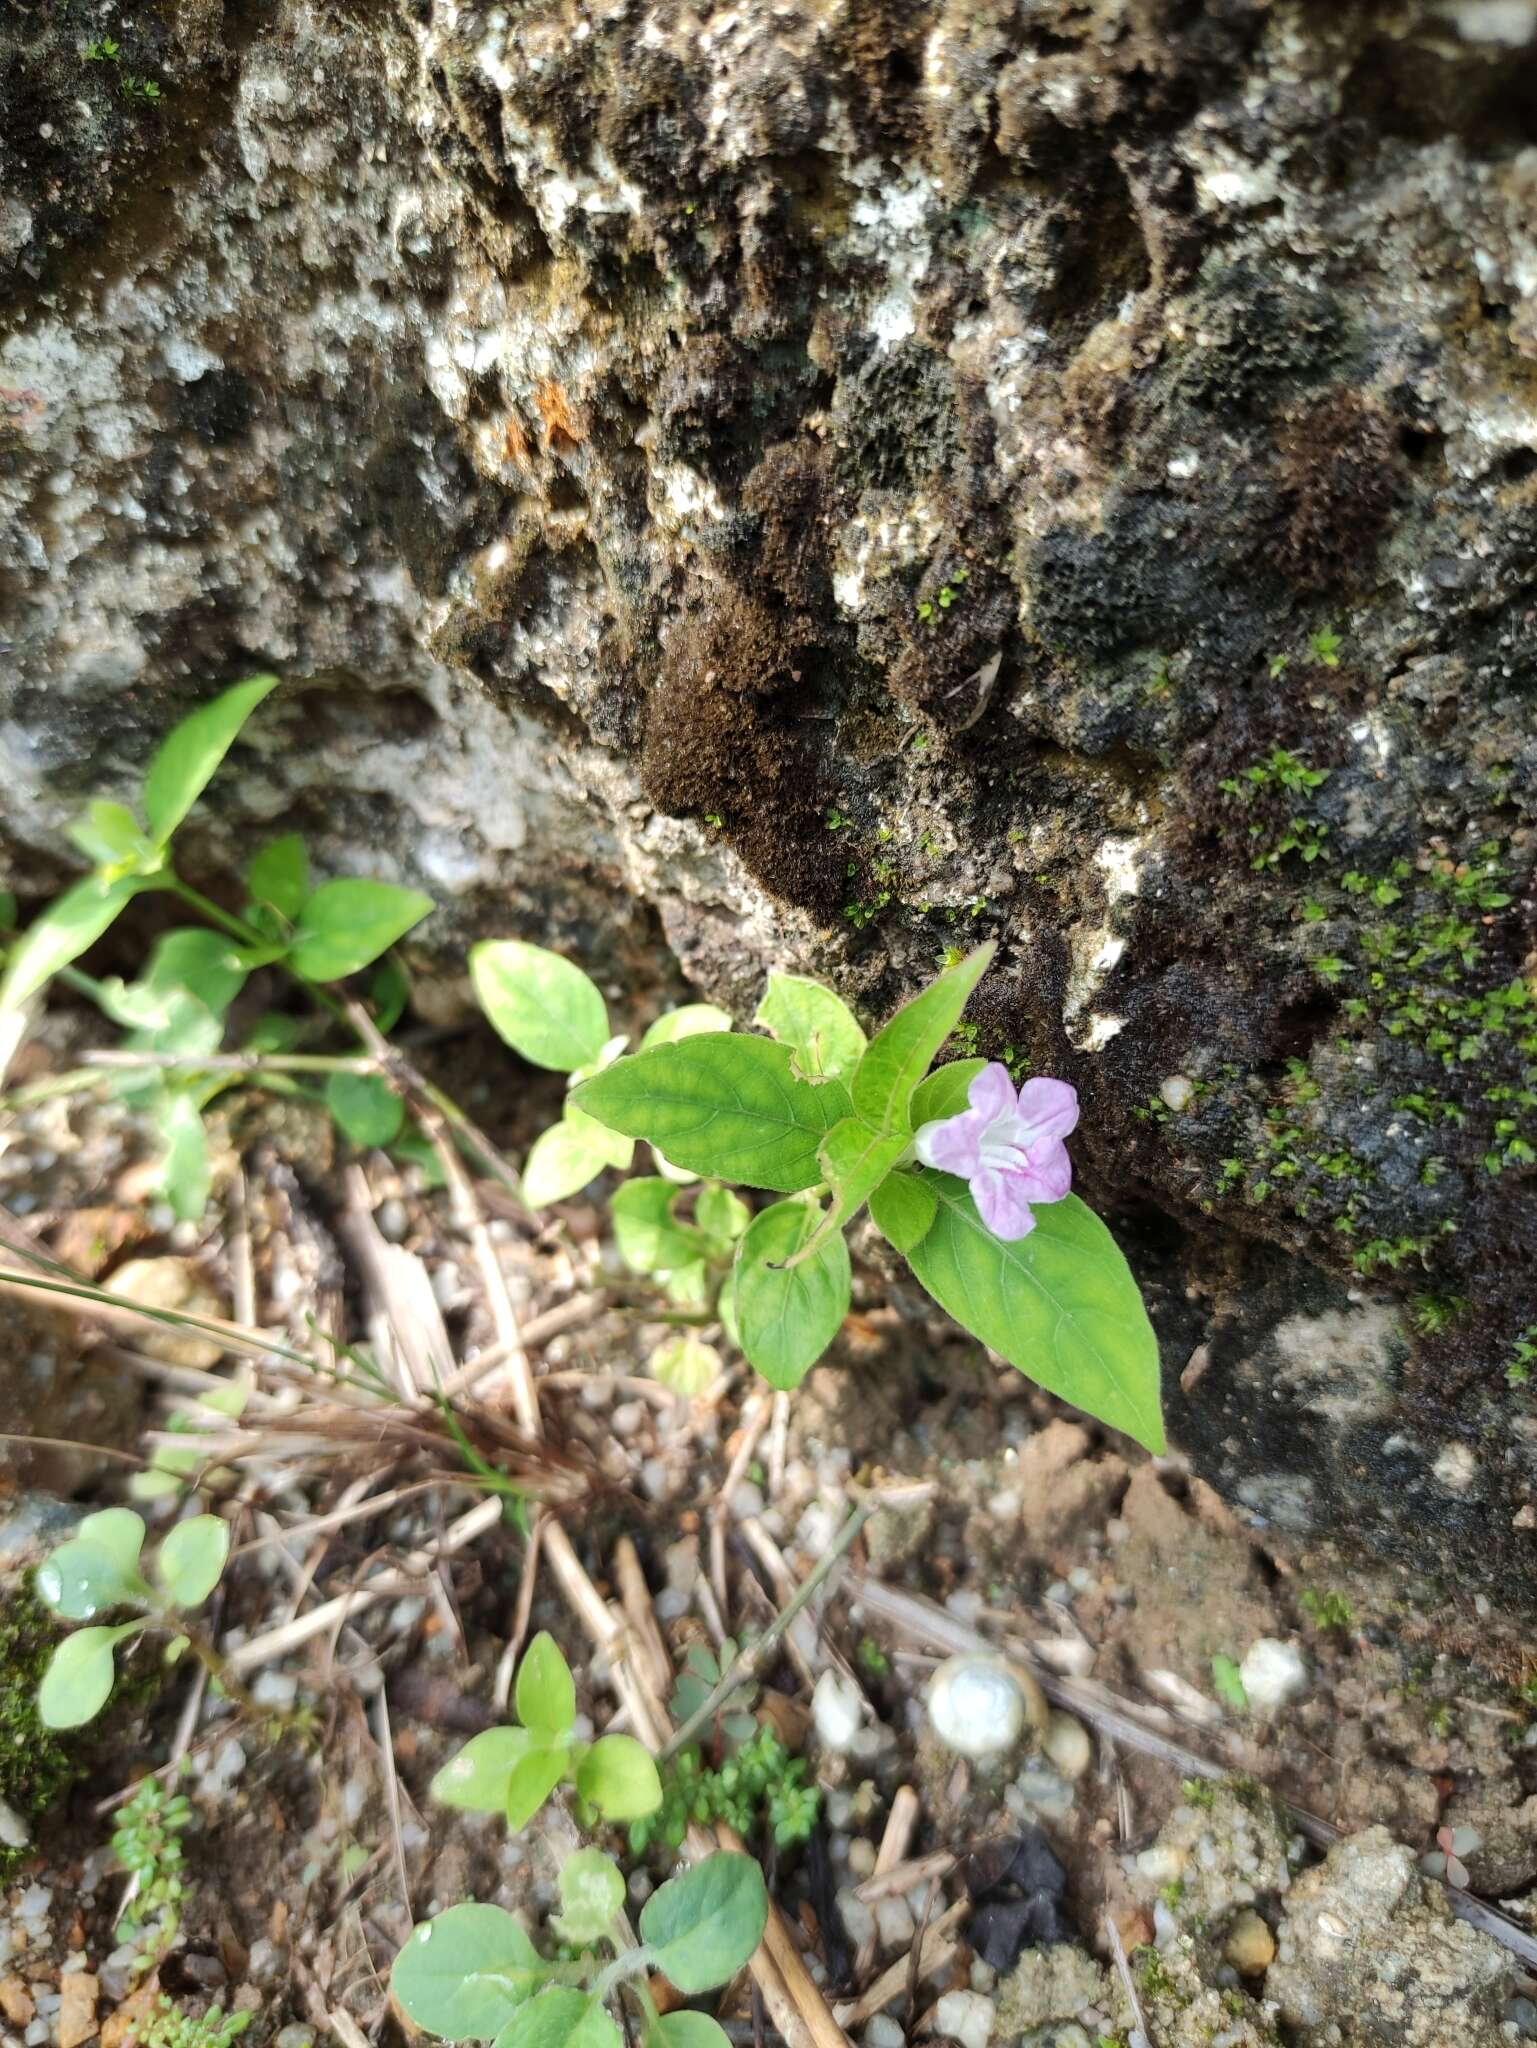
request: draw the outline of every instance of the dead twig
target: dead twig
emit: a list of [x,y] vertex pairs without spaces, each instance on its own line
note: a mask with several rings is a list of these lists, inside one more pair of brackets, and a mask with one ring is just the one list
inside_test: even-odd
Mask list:
[[969,1901],[959,1900],[928,1925],[910,1953],[891,1964],[857,2000],[834,2006],[834,2018],[844,2030],[861,2026],[907,1989],[915,1970],[917,1982],[934,1976],[948,1967],[958,1951],[958,1944],[949,1938],[970,1912]]
[[[875,1869],[871,1882],[877,1881],[905,1862],[921,1806],[918,1797],[910,1786],[902,1785],[894,1794],[877,1854]],[[877,1936],[872,1931],[858,1947],[855,1964],[855,1984],[862,1984],[868,1977],[877,1955]],[[939,1873],[928,1873],[932,1879]]]

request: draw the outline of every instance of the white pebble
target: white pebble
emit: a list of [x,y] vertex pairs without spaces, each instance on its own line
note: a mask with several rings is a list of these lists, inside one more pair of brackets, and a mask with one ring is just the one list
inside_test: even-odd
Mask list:
[[935,2026],[937,2032],[958,2042],[961,2048],[987,2048],[995,2017],[995,2007],[992,2000],[974,1991],[951,1991],[940,1998],[935,2009]]
[[1274,1638],[1259,1638],[1250,1646],[1241,1663],[1240,1676],[1251,1709],[1260,1714],[1272,1714],[1307,1691],[1309,1681],[1306,1661],[1296,1646]]
[[761,1516],[764,1506],[764,1498],[761,1488],[751,1480],[743,1480],[733,1489],[729,1503],[730,1511],[737,1520],[744,1520]]
[[946,1659],[931,1677],[926,1696],[928,1716],[935,1735],[946,1746],[962,1756],[979,1759],[1009,1750],[1019,1742],[1025,1725],[1026,1703],[1022,1688],[1002,1660],[982,1654],[967,1654]]
[[1187,1860],[1186,1852],[1178,1847],[1156,1844],[1137,1855],[1136,1866],[1139,1873],[1155,1885],[1164,1885],[1178,1880],[1183,1875]]
[[1054,1710],[1049,1717],[1043,1744],[1045,1755],[1066,1778],[1074,1780],[1084,1775],[1092,1761],[1092,1743],[1087,1729],[1077,1718],[1065,1712]]
[[851,1874],[861,1881],[874,1874],[877,1858],[876,1845],[867,1838],[859,1837],[849,1842],[847,1862]]
[[916,1934],[914,1918],[907,1899],[897,1896],[880,1900],[876,1905],[875,1914],[878,1936],[881,1946],[886,1949],[905,1949],[911,1946]]
[[1172,1112],[1179,1113],[1189,1106],[1195,1092],[1193,1080],[1182,1073],[1173,1073],[1161,1082],[1159,1092],[1161,1099]]
[[906,2048],[906,2031],[900,2021],[889,2013],[878,2013],[867,2023],[862,2036],[862,2048]]
[[862,1723],[863,1697],[857,1685],[842,1674],[830,1668],[818,1678],[812,1701],[813,1719],[818,1737],[827,1749],[837,1754],[845,1753],[852,1745]]
[[835,1897],[840,1918],[850,1940],[859,1945],[874,1939],[876,1928],[875,1915],[869,1906],[857,1898],[851,1889],[842,1888]]

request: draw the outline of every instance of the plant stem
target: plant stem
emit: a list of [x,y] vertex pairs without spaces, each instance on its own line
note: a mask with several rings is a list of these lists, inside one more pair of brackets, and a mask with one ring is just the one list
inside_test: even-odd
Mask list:
[[225,1659],[211,1642],[179,1616],[165,1617],[166,1625],[174,1627],[186,1638],[189,1648],[215,1684],[243,1711],[258,1719],[283,1720],[283,1716],[263,1707],[240,1679],[236,1677]]
[[214,1053],[198,1055],[165,1052],[106,1049],[87,1052],[82,1057],[89,1068],[124,1070],[148,1069],[246,1073],[340,1073],[366,1075],[377,1073],[379,1063],[365,1055]]
[[745,1647],[701,1704],[685,1719],[657,1753],[659,1764],[670,1760],[716,1714],[746,1678],[752,1676],[851,1545],[878,1503],[866,1500],[852,1511],[830,1546],[789,1601],[764,1631]]
[[227,912],[172,873],[166,883],[167,889],[209,921],[244,945],[261,947],[266,944],[260,933],[240,919]]

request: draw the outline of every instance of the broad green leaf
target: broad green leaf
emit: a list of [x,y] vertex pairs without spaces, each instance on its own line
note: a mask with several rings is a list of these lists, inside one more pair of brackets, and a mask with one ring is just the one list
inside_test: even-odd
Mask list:
[[933,1186],[927,1177],[903,1169],[894,1171],[869,1198],[870,1214],[877,1227],[897,1251],[908,1254],[922,1239],[934,1221],[938,1205]]
[[404,1119],[404,1104],[381,1075],[339,1072],[329,1076],[325,1088],[325,1103],[340,1130],[359,1149],[387,1146],[399,1135]]
[[288,959],[293,971],[309,981],[326,982],[338,980],[369,965],[433,910],[432,900],[423,893],[372,880],[344,878],[322,884],[307,900],[296,923]]
[[518,1669],[514,1698],[517,1715],[524,1727],[544,1738],[563,1738],[569,1734],[576,1714],[575,1689],[569,1665],[551,1634],[542,1631],[532,1639]]
[[834,1200],[816,1233],[809,1237],[789,1263],[794,1266],[818,1255],[824,1243],[842,1229],[893,1170],[911,1142],[908,1132],[879,1133],[859,1118],[846,1119],[829,1132],[818,1157]]
[[90,1627],[76,1631],[56,1647],[38,1690],[37,1703],[38,1717],[46,1727],[61,1729],[79,1727],[93,1718],[107,1701],[115,1679],[114,1648],[119,1641],[143,1627],[140,1621],[113,1627]]
[[198,1101],[186,1088],[167,1088],[161,1093],[153,1116],[164,1150],[159,1166],[159,1184],[178,1220],[196,1223],[203,1215],[211,1185],[211,1166],[207,1136]]
[[453,1907],[415,1928],[397,1956],[391,1972],[391,1989],[403,2012],[419,2027],[446,2040],[493,2039],[548,1978],[552,1968],[539,1955],[521,1924],[500,1906],[468,1902]]
[[411,991],[411,980],[399,959],[392,954],[386,956],[370,978],[368,996],[377,1029],[386,1036],[399,1021],[407,1006]]
[[519,941],[485,941],[470,948],[469,965],[477,1000],[498,1034],[531,1064],[567,1073],[597,1060],[609,1038],[607,1012],[600,990],[578,966],[546,948]]
[[509,1826],[516,1832],[524,1828],[543,1807],[554,1790],[568,1775],[570,1756],[566,1744],[541,1747],[543,1738],[533,1735],[530,1751],[514,1768],[509,1779],[505,1812]]
[[633,1159],[634,1142],[610,1130],[569,1103],[561,1119],[536,1138],[525,1160],[521,1180],[524,1199],[534,1209],[575,1195],[608,1167],[627,1168]]
[[856,1068],[850,1086],[854,1111],[883,1131],[910,1129],[909,1112],[914,1091],[956,1026],[970,994],[991,961],[996,947],[990,941],[944,972],[897,1011],[874,1038]]
[[786,1201],[773,1205],[756,1216],[739,1244],[734,1272],[734,1307],[740,1347],[751,1364],[777,1390],[792,1390],[835,1338],[850,1305],[851,1277],[848,1250],[840,1233],[829,1236],[800,1264],[788,1269],[784,1263],[812,1239],[822,1219],[817,1209],[803,1202]]
[[281,1053],[291,1051],[298,1045],[301,1034],[298,1020],[282,1012],[266,1012],[257,1018],[244,1040],[242,1050],[255,1053]]
[[704,1033],[729,1032],[734,1025],[730,1014],[711,1004],[699,1003],[685,1006],[662,1014],[648,1027],[642,1038],[640,1049],[645,1050],[660,1044],[674,1043],[688,1037]]
[[115,1558],[126,1582],[138,1575],[146,1528],[143,1518],[130,1510],[118,1507],[95,1511],[81,1520],[75,1538],[106,1551]]
[[[113,1523],[100,1541],[82,1533],[63,1544],[38,1566],[34,1581],[36,1592],[45,1605],[67,1621],[90,1620],[113,1607],[143,1603],[148,1591],[139,1572],[136,1550],[130,1555],[125,1523]],[[139,1536],[142,1543],[143,1524],[139,1521]]]
[[85,815],[67,828],[67,837],[99,868],[107,868],[124,861],[137,862],[141,856],[150,851],[144,832],[132,812],[120,803],[95,799],[89,806]]
[[168,932],[156,942],[141,982],[153,991],[181,989],[195,996],[212,1013],[221,1017],[244,985],[248,971],[243,959],[228,937],[203,928],[187,927]]
[[598,1999],[586,1992],[566,1987],[547,1988],[517,2012],[498,2036],[493,2048],[624,2048],[619,2030]]
[[655,1950],[655,1966],[686,1996],[723,1986],[748,1962],[761,1939],[767,1919],[768,1903],[763,1877],[755,1859],[723,1851],[707,1857],[697,1865],[660,1886],[647,1901],[640,1918],[641,1938]]
[[671,1391],[685,1398],[693,1399],[701,1395],[712,1385],[724,1367],[719,1351],[690,1331],[680,1331],[667,1338],[652,1352],[649,1363],[653,1376]]
[[729,2048],[730,2038],[718,2022],[706,2014],[683,2009],[659,2017],[645,2037],[646,2048]]
[[926,1234],[905,1253],[920,1283],[957,1322],[1034,1381],[1159,1453],[1165,1448],[1160,1408],[1160,1366],[1157,1342],[1135,1281],[1106,1226],[1074,1195],[1036,1208],[1034,1231],[1016,1243],[1001,1242],[982,1223],[965,1182],[944,1173],[925,1173],[923,1180],[936,1196],[936,1214]]
[[156,1561],[156,1575],[173,1605],[182,1608],[197,1607],[212,1593],[223,1571],[229,1550],[229,1528],[221,1517],[204,1514],[179,1522],[160,1544]]
[[508,1725],[493,1728],[475,1736],[436,1773],[429,1788],[432,1797],[443,1804],[470,1811],[504,1813],[513,1771],[542,1746],[539,1739],[522,1727]]
[[558,1879],[562,1910],[553,1923],[564,1940],[583,1948],[608,1935],[616,1915],[623,1909],[626,1891],[624,1876],[612,1859],[597,1849],[585,1848],[573,1852],[562,1865]]
[[989,1063],[980,1057],[953,1061],[929,1073],[914,1092],[910,1112],[912,1126],[915,1130],[925,1122],[946,1119],[966,1111],[969,1107],[968,1092],[971,1082]]
[[746,1204],[730,1190],[712,1183],[702,1188],[695,1202],[694,1215],[695,1223],[715,1251],[722,1255],[727,1254],[746,1229],[751,1219],[751,1212]]
[[276,675],[256,675],[230,688],[174,726],[152,756],[146,775],[143,793],[144,810],[154,844],[163,847],[211,779],[251,713],[278,683]]
[[650,1752],[634,1738],[622,1734],[602,1736],[581,1756],[576,1769],[576,1786],[579,1796],[591,1803],[610,1822],[626,1822],[646,1817],[662,1804],[662,1788],[657,1766]]
[[441,1803],[470,1811],[504,1813],[512,1773],[537,1745],[526,1729],[514,1726],[494,1727],[472,1738],[435,1776],[430,1787],[431,1796]]
[[55,975],[81,955],[106,931],[132,897],[147,885],[136,875],[108,882],[93,874],[75,884],[40,914],[13,948],[0,992],[0,1010],[17,1008]]
[[702,1248],[700,1235],[674,1218],[671,1207],[679,1191],[663,1178],[643,1177],[628,1181],[615,1192],[610,1205],[618,1251],[630,1270],[643,1274],[674,1271],[698,1261]]
[[816,1153],[828,1129],[849,1113],[849,1096],[840,1082],[810,1083],[792,1074],[790,1048],[761,1037],[721,1033],[700,1035],[619,1060],[574,1091],[579,1106],[610,1127],[653,1144],[686,1171],[788,1193],[814,1185],[821,1175]]
[[[216,1051],[223,1041],[224,1023],[199,999],[184,988],[168,986],[160,992],[163,1008],[159,1021],[147,1029],[134,1033],[128,1042],[131,1048],[174,1053],[193,1057]],[[141,1078],[137,1086],[148,1086]]]
[[771,973],[754,1021],[794,1051],[796,1071],[805,1076],[847,1079],[854,1071],[866,1047],[866,1035],[852,1013],[834,992],[811,979],[791,974]]
[[309,892],[309,862],[304,840],[299,833],[289,833],[271,842],[253,857],[247,871],[247,883],[252,901],[268,904],[290,923],[297,919]]

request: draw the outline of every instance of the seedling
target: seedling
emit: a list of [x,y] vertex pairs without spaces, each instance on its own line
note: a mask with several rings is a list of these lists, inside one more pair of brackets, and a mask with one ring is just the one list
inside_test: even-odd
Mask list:
[[73,1536],[44,1560],[35,1573],[35,1589],[40,1600],[64,1621],[89,1622],[97,1615],[123,1609],[138,1610],[134,1620],[79,1628],[56,1647],[38,1691],[38,1714],[46,1727],[71,1729],[92,1720],[106,1703],[114,1684],[116,1646],[150,1630],[163,1629],[171,1638],[172,1655],[191,1645],[205,1662],[216,1659],[189,1636],[184,1616],[207,1600],[221,1577],[230,1547],[227,1524],[214,1515],[197,1515],[175,1525],[159,1545],[151,1567],[141,1567],[146,1524],[131,1509],[111,1508],[86,1516]]
[[663,1795],[656,1763],[644,1746],[628,1735],[609,1735],[589,1744],[575,1738],[576,1698],[571,1671],[553,1637],[541,1632],[531,1643],[518,1670],[514,1698],[519,1725],[491,1729],[473,1738],[434,1778],[431,1791],[441,1803],[473,1811],[503,1814],[514,1831],[527,1826],[560,1784],[573,1786],[580,1802],[608,1822],[630,1822],[656,1811]]
[[519,1920],[500,1907],[472,1902],[455,1906],[415,1928],[393,1965],[390,1988],[409,2021],[442,2040],[488,2039],[498,2048],[623,2048],[623,2038],[606,2002],[622,1990],[636,2009],[644,2048],[726,2048],[728,2036],[712,2018],[686,2009],[659,2016],[646,1980],[659,1974],[687,1998],[727,1984],[752,1957],[767,1923],[768,1899],[758,1864],[741,1854],[715,1853],[658,1887],[641,1910],[639,1947],[629,1945],[619,1918],[625,1895],[624,1875],[609,1857],[587,1848],[567,1857],[559,1878],[561,1909],[551,1927],[565,1947],[580,1951],[572,1961],[550,1961],[540,1952]]
[[136,1976],[151,1968],[170,1947],[180,1927],[185,1888],[182,1876],[183,1858],[180,1837],[193,1816],[187,1796],[174,1792],[161,1778],[151,1775],[143,1779],[131,1798],[119,1809],[110,1844],[121,1867],[134,1881],[131,1894],[120,1915],[115,1930],[118,1942],[132,1944],[138,1951],[131,1966]]

